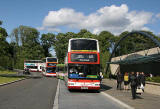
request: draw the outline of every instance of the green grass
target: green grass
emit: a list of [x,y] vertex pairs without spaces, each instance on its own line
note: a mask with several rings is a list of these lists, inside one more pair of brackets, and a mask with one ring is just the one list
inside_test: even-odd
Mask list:
[[147,77],[146,80],[151,82],[155,82],[160,83],[160,76],[156,76],[158,77],[154,77],[150,78],[152,77]]
[[25,78],[23,77],[0,77],[0,84],[7,83],[21,79]]
[[4,71],[0,70],[0,74],[16,74],[18,72],[15,72],[7,70]]
[[[7,83],[21,79],[25,78],[23,77],[6,77],[0,76],[0,84]],[[16,74],[18,72],[14,72],[5,70],[6,71],[0,71],[0,74]]]

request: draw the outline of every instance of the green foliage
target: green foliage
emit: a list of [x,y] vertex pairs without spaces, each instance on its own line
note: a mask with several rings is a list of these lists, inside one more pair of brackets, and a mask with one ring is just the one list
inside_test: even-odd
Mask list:
[[68,49],[68,43],[70,38],[74,38],[76,35],[77,34],[70,32],[65,33],[67,34],[61,33],[60,32],[57,36],[56,34],[56,39],[54,45],[54,50],[55,48],[56,55],[59,61],[59,63],[64,63],[64,59],[66,55],[66,53]]
[[[122,32],[119,36],[115,36],[111,33],[107,31],[102,31],[100,34],[96,35],[85,29],[81,29],[80,32],[76,33],[71,32],[63,33],[59,33],[56,35],[52,33],[42,34],[40,38],[40,33],[34,28],[26,26],[21,25],[13,30],[12,35],[11,33],[10,37],[12,40],[10,44],[5,39],[9,36],[4,28],[0,27],[0,67],[1,69],[9,67],[15,67],[13,68],[23,69],[24,64],[24,60],[29,60],[34,59],[36,60],[51,56],[50,52],[50,48],[54,48],[57,57],[59,61],[59,63],[64,63],[64,59],[66,55],[66,53],[68,49],[68,43],[69,39],[74,38],[93,38],[99,40],[100,54],[101,61],[100,59],[101,66],[101,70],[104,74],[105,72],[106,64],[106,60],[107,62],[112,51],[116,43],[125,35],[129,33],[128,31]],[[119,46],[116,51],[115,56],[123,55],[126,54],[141,50],[148,49],[154,47],[155,47],[155,45],[150,39],[145,37],[138,34],[132,34],[132,36],[126,38]],[[160,41],[160,38],[155,35],[152,32],[148,31],[144,31],[150,34]],[[2,23],[2,21],[0,21],[0,26]]]
[[2,25],[2,23],[4,22],[0,21],[0,25]]
[[[132,35],[127,37],[126,39],[122,41],[116,51],[115,56],[118,56],[131,53],[143,50],[152,48],[156,46],[154,42],[153,44],[153,41],[150,39],[139,34],[132,34]],[[125,31],[127,32],[124,32],[119,35],[119,36],[118,40],[130,32]],[[147,31],[143,31],[145,32],[152,35],[154,38],[158,39],[158,37],[153,34],[154,33]]]
[[39,38],[39,32],[34,28],[33,28],[26,26],[19,26],[19,27],[14,29],[11,35],[12,40],[13,39],[11,44],[12,44],[11,48],[13,48],[12,55],[14,58],[14,63],[13,61],[14,68],[23,69],[24,60],[38,60],[43,58],[44,56],[44,50],[42,46],[40,45]]
[[147,77],[146,80],[150,82],[155,82],[160,83],[160,76],[156,76],[158,77]]
[[7,43],[6,39],[8,35],[5,29],[1,27],[0,28],[0,66],[4,68],[7,68],[11,67],[12,63],[11,54],[10,56],[9,46],[10,48],[8,41]]
[[44,50],[44,53],[45,57],[50,57],[51,55],[49,52],[49,48],[50,48],[54,45],[55,41],[55,35],[51,33],[46,33],[48,34],[42,34],[41,40],[41,44]]

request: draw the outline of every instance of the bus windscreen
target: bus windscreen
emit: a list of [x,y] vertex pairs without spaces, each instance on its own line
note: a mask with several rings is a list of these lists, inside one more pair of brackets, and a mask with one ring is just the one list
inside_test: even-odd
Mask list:
[[39,67],[35,66],[26,66],[27,68],[32,69],[37,69]]
[[52,73],[56,72],[56,67],[48,67],[46,70],[47,73]]
[[76,40],[71,40],[71,50],[97,50],[97,41],[95,40],[89,40],[83,39],[80,39]]

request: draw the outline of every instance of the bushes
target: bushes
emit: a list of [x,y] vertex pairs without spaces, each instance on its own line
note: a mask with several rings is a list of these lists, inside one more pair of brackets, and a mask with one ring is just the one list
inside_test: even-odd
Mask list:
[[160,83],[160,76],[156,76],[158,77],[148,77],[147,76],[146,81],[152,82],[155,82]]

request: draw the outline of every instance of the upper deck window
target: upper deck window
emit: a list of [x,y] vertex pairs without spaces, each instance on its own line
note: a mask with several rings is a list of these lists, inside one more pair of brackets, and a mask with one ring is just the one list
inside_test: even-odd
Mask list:
[[89,40],[83,39],[80,39],[76,40],[71,40],[71,50],[97,50],[97,41],[95,40]]
[[47,62],[57,62],[57,59],[55,58],[47,58]]

